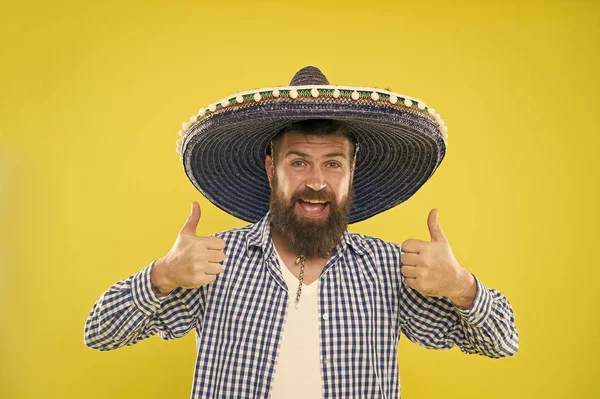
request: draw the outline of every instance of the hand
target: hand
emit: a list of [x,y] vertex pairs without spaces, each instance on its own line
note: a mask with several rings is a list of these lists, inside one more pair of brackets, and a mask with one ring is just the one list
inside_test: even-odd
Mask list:
[[413,239],[405,240],[401,246],[404,253],[401,257],[403,265],[401,271],[406,278],[406,284],[424,295],[431,296],[444,296],[450,299],[459,306],[468,306],[474,298],[476,293],[476,283],[474,277],[458,263],[445,236],[442,231],[437,219],[438,209],[432,209],[429,214],[427,222],[431,238],[430,242]]
[[152,271],[152,284],[159,289],[161,294],[171,292],[175,287],[190,288],[197,288],[214,282],[218,274],[222,272],[223,266],[219,263],[225,260],[224,250],[225,242],[222,238],[210,236],[200,237],[196,235],[196,229],[200,219],[201,213],[199,204],[194,200],[190,215],[181,229],[173,246],[166,256],[156,261]]

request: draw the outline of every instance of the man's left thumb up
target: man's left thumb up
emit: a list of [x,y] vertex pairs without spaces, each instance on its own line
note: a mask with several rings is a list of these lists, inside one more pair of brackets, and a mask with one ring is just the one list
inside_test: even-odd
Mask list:
[[432,242],[448,242],[439,224],[438,219],[438,210],[434,208],[430,212],[428,216],[428,227],[430,234]]

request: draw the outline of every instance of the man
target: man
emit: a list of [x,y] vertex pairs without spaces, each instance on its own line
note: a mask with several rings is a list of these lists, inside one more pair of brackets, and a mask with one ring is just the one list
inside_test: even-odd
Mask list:
[[170,252],[138,273],[113,285],[96,302],[85,325],[85,345],[105,351],[133,344],[158,333],[163,339],[177,339],[195,328],[197,340],[197,360],[191,398],[399,398],[398,341],[401,333],[422,346],[437,349],[459,346],[462,351],[495,358],[513,355],[519,347],[512,309],[502,293],[487,287],[458,263],[437,221],[437,210],[431,210],[427,221],[432,241],[408,240],[399,245],[347,231],[347,224],[373,216],[409,198],[432,175],[445,155],[446,127],[439,116],[420,101],[382,90],[331,85],[316,67],[300,69],[289,86],[241,93],[204,108],[183,127],[178,145],[188,177],[207,198],[222,209],[254,224],[200,238],[194,233],[201,217],[196,201]]

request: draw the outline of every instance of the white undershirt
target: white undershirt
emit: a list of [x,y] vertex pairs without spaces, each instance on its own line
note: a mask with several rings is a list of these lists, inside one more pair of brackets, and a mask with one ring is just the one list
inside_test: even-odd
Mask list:
[[273,384],[270,399],[322,399],[322,382],[320,362],[320,346],[318,308],[318,280],[308,285],[303,284],[301,295],[297,308],[295,302],[299,281],[291,272],[284,263],[277,252],[275,251],[276,256],[282,271],[282,275],[288,287],[289,297],[287,314],[283,330],[279,352],[275,367]]

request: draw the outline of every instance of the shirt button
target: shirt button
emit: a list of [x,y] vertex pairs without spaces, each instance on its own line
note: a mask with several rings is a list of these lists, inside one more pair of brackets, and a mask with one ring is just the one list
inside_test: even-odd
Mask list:
[[328,364],[328,362],[327,358],[324,358],[323,360],[323,364],[326,365]]
[[327,320],[329,319],[329,315],[326,313],[325,312],[322,316],[323,320]]

